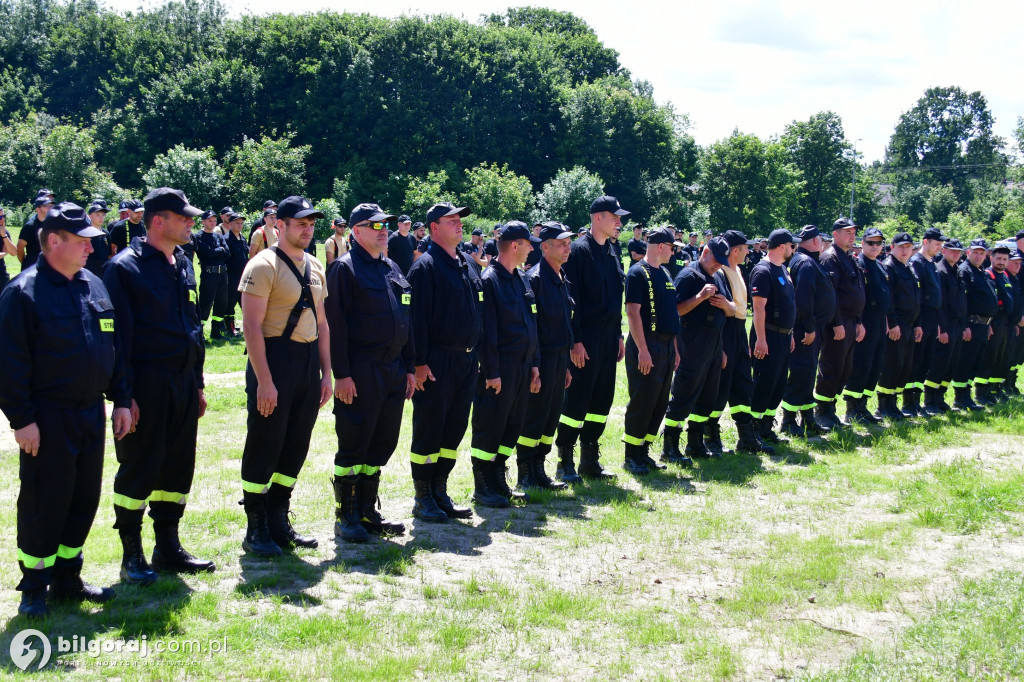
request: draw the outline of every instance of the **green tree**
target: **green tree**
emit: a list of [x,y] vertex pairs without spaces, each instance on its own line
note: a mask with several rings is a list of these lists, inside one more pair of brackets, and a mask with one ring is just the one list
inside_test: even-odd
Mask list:
[[534,205],[533,190],[528,179],[511,171],[506,164],[502,165],[481,163],[480,165],[465,171],[465,189],[462,194],[463,199],[473,208],[474,213],[480,216],[502,221],[513,219],[526,220]]
[[189,149],[182,145],[177,145],[154,159],[153,164],[142,176],[146,189],[151,190],[158,187],[170,187],[182,190],[193,205],[209,207],[222,193],[224,182],[224,172],[214,156],[214,151],[212,147],[201,149]]
[[[444,170],[427,172],[425,179],[417,177],[409,179],[405,195],[402,211],[409,213],[411,216],[424,217],[428,209],[436,203],[446,201],[456,202],[455,194],[446,188],[448,181],[448,173]],[[475,211],[474,207],[469,207]]]
[[95,182],[98,171],[94,162],[96,143],[91,130],[78,128],[70,125],[57,125],[42,142],[41,167],[43,178],[59,201],[70,200],[83,204],[90,198],[88,188]]
[[590,219],[590,206],[593,200],[605,193],[604,183],[600,177],[580,165],[567,170],[562,169],[545,185],[537,196],[537,215],[533,220],[556,220],[577,229],[589,225]]
[[799,198],[798,222],[819,225],[829,225],[839,216],[848,213],[853,160],[848,156],[852,146],[846,141],[841,118],[832,111],[815,113],[808,121],[794,121],[787,125],[780,141],[785,147],[791,163],[801,172],[804,186]]
[[305,185],[305,161],[311,150],[309,145],[291,147],[294,133],[289,132],[279,137],[263,136],[258,141],[247,137],[229,152],[225,165],[230,168],[227,189],[232,199],[241,207],[258,207],[267,199],[280,200],[288,196],[304,194]]
[[332,234],[334,230],[333,225],[333,220],[342,215],[342,211],[336,201],[332,198],[327,198],[321,200],[315,204],[315,208],[319,211],[324,214],[324,218],[316,220],[314,227],[314,238],[319,241],[324,240]]
[[948,186],[931,187],[924,205],[923,217],[925,225],[932,225],[946,222],[950,214],[954,212],[957,207],[957,200],[952,188]]
[[37,115],[33,113],[25,117],[17,116],[8,125],[0,127],[0,201],[10,204],[18,204],[30,200],[42,183],[42,173],[41,152],[45,128],[40,125]]

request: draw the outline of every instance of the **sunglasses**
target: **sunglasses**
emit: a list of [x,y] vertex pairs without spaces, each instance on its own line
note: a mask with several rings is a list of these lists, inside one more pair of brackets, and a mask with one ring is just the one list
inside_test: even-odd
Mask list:
[[365,222],[354,225],[357,227],[366,227],[378,231],[385,229],[387,227],[387,223],[379,222]]
[[863,245],[868,246],[881,246],[883,242],[881,241],[863,241]]

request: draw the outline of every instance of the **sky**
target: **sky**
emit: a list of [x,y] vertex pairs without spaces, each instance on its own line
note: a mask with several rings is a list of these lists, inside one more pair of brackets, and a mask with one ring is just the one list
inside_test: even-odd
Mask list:
[[[841,116],[848,141],[855,142],[865,163],[881,158],[900,114],[911,109],[928,87],[954,85],[984,94],[995,119],[995,132],[1011,142],[1018,115],[1024,115],[1024,58],[1020,28],[1024,19],[1024,3],[989,0],[958,1],[940,0],[867,0],[847,4],[786,0],[655,3],[648,0],[534,0],[526,3],[574,13],[586,21],[605,45],[616,50],[633,77],[652,83],[655,98],[689,117],[691,133],[702,146],[728,136],[735,129],[765,138],[781,134],[787,124],[830,109]],[[480,16],[518,5],[511,0],[375,0],[371,3],[342,0],[288,0],[287,9],[295,14],[323,10],[365,12],[383,16],[450,14],[476,23]],[[222,0],[232,16],[281,12],[279,0]],[[106,0],[105,6],[116,11],[139,8],[140,0]]]

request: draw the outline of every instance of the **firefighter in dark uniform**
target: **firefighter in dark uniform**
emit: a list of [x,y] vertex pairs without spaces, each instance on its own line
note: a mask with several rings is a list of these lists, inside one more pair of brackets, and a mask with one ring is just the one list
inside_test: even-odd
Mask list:
[[[143,221],[143,203],[137,200],[130,200],[125,202],[127,217],[112,223],[110,229],[110,239],[111,251],[115,254],[126,249],[129,244],[137,237],[145,237],[148,232]],[[189,234],[191,237],[191,228]]]
[[678,273],[686,266],[688,260],[685,252],[683,251],[684,245],[679,239],[679,232],[674,232],[675,240],[673,243],[673,250],[668,261],[664,267],[668,270],[673,282]]
[[991,322],[992,334],[986,347],[979,377],[976,381],[980,384],[981,396],[976,401],[983,405],[995,405],[1000,399],[1000,388],[1005,379],[1003,375],[1005,357],[1009,336],[1014,333],[1013,328],[1018,320],[1011,320],[1015,305],[1013,299],[1013,286],[1005,272],[1010,250],[1006,245],[997,245],[990,250],[991,265],[984,271],[992,282],[998,297],[997,311]]
[[95,236],[91,239],[92,251],[89,255],[85,268],[98,277],[102,279],[102,269],[110,257],[111,252],[108,233],[103,227],[108,210],[106,202],[102,200],[95,200],[90,205],[87,210],[89,220],[94,228],[101,231],[101,234]]
[[792,256],[797,241],[788,230],[778,229],[771,233],[767,241],[768,250],[765,256],[751,271],[750,284],[753,313],[753,322],[750,337],[752,351],[753,393],[751,416],[758,421],[758,436],[768,454],[775,454],[769,443],[784,442],[774,431],[774,418],[785,391],[791,351],[796,347],[792,332],[796,319],[795,293],[793,283],[785,265]]
[[[229,253],[227,264],[228,285],[227,290],[228,298],[224,326],[228,334],[233,337],[240,336],[241,332],[235,325],[235,315],[236,307],[240,304],[241,294],[239,289],[242,273],[249,258],[249,246],[242,233],[243,221],[230,221],[229,226],[229,231],[225,238]],[[211,211],[207,211],[212,216],[215,221],[215,216]],[[267,210],[273,210],[276,217],[276,208]]]
[[920,401],[929,369],[935,364],[934,357],[940,337],[947,338],[941,284],[934,260],[946,239],[939,229],[933,227],[925,231],[922,240],[920,250],[912,255],[908,264],[918,279],[921,295],[921,308],[917,324],[922,328],[922,340],[915,345],[913,363],[908,383],[903,392],[903,411],[914,416],[932,415],[939,413],[933,404],[930,409],[922,409]]
[[319,409],[325,405],[333,393],[331,373],[330,337],[323,302],[327,293],[323,265],[304,251],[313,237],[314,222],[325,217],[307,198],[292,195],[278,203],[279,242],[260,252],[247,263],[239,285],[248,362],[246,368],[247,430],[241,465],[243,500],[248,524],[242,547],[247,552],[261,557],[276,556],[292,546],[312,548],[318,545],[316,538],[297,534],[289,519],[290,499],[305,460]]
[[1021,395],[1017,384],[1018,372],[1021,362],[1022,348],[1024,348],[1024,296],[1024,281],[1021,274],[1024,255],[1016,249],[1011,252],[1007,267],[1007,274],[1013,286],[1013,291],[1015,311],[1011,318],[1011,322],[1014,328],[1010,336],[1006,360],[1007,370],[1007,379],[1004,383],[1003,387],[1007,395]]
[[[539,243],[534,245],[534,247],[529,254],[523,267],[525,272],[539,264],[543,257],[539,244]],[[540,233],[544,227],[544,223],[537,223],[531,228],[532,236],[538,239],[540,238]]]
[[615,475],[604,470],[600,463],[599,441],[614,399],[616,364],[623,359],[625,350],[621,330],[623,279],[622,268],[608,242],[616,227],[621,227],[621,217],[629,214],[614,197],[605,195],[595,199],[590,206],[591,228],[574,242],[564,269],[570,284],[570,293],[576,305],[573,320],[574,347],[570,355],[572,382],[566,391],[556,441],[559,457],[558,477],[572,481],[577,474],[574,464],[574,448],[578,438],[580,442],[580,464],[578,475],[588,478],[611,478]]
[[179,190],[158,187],[146,196],[147,239],[132,242],[106,265],[103,278],[116,314],[115,329],[123,351],[133,399],[132,412],[137,425],[134,432],[115,444],[119,466],[114,482],[114,515],[124,551],[120,577],[128,583],[151,584],[156,576],[143,556],[141,534],[144,511],[148,503],[157,541],[152,556],[154,570],[189,573],[214,570],[214,562],[197,559],[182,548],[177,533],[194,475],[198,419],[204,415],[206,403],[203,391],[204,346],[194,271],[179,247],[189,239],[194,217],[200,214]]
[[415,496],[413,515],[427,522],[445,522],[449,518],[472,518],[470,508],[455,505],[447,493],[448,478],[456,463],[457,449],[466,430],[478,375],[478,347],[482,332],[482,286],[477,266],[457,248],[462,239],[462,218],[470,214],[470,209],[443,202],[430,207],[425,218],[431,232],[431,243],[426,253],[414,262],[408,278],[413,288],[412,309],[416,391],[413,397],[412,435],[410,457]]
[[566,482],[552,480],[547,474],[544,467],[545,458],[552,448],[565,390],[571,381],[571,374],[568,369],[569,353],[573,345],[572,328],[573,303],[562,268],[569,256],[573,233],[565,226],[555,221],[550,221],[544,224],[540,233],[542,261],[527,272],[526,278],[537,306],[538,343],[540,351],[540,392],[529,394],[522,432],[517,443],[518,486],[523,489],[534,487],[556,490],[566,488]]
[[645,240],[645,229],[639,224],[634,227],[633,236],[627,243],[627,251],[630,257],[630,266],[634,263],[638,262],[643,259],[647,249],[647,244]]
[[955,396],[953,408],[975,411],[983,409],[972,397],[970,388],[972,381],[979,398],[983,396],[986,381],[982,381],[981,366],[992,331],[991,324],[998,311],[998,298],[993,281],[981,267],[987,256],[988,246],[984,239],[975,239],[969,244],[966,260],[959,266],[958,274],[966,299],[967,326],[963,336],[963,342],[952,382]]
[[33,267],[16,277],[0,298],[0,351],[5,359],[4,381],[0,382],[0,406],[10,422],[19,449],[21,486],[17,502],[17,549],[22,578],[17,589],[23,592],[19,612],[33,618],[46,615],[48,584],[50,601],[108,601],[114,592],[85,584],[80,576],[83,560],[82,548],[91,527],[100,498],[104,448],[104,394],[114,402],[113,425],[115,439],[123,438],[131,428],[131,396],[114,332],[113,308],[101,280],[83,268],[91,248],[90,239],[103,233],[92,226],[83,209],[69,202],[52,207],[40,225],[41,254]]
[[736,451],[748,453],[762,452],[764,447],[756,433],[751,416],[752,380],[750,349],[746,330],[748,290],[742,269],[747,257],[749,247],[758,242],[747,240],[743,233],[731,229],[721,235],[729,247],[729,265],[722,267],[716,275],[716,285],[719,291],[735,304],[733,314],[727,315],[722,333],[723,351],[726,356],[726,363],[721,373],[717,400],[706,428],[704,442],[710,452],[724,454],[724,447],[721,440],[719,418],[727,405],[738,432]]
[[865,306],[861,318],[866,331],[863,340],[855,345],[853,362],[854,370],[843,391],[847,410],[846,417],[850,423],[877,424],[881,421],[867,409],[867,400],[874,395],[881,369],[887,331],[886,318],[891,305],[891,293],[887,274],[878,258],[883,251],[884,239],[882,232],[877,228],[868,228],[863,235],[861,250],[856,261],[865,279]]
[[679,317],[676,307],[676,290],[664,264],[672,255],[675,237],[669,228],[658,228],[649,233],[644,258],[632,266],[626,276],[625,289],[625,302],[629,334],[626,344],[625,366],[630,400],[625,409],[623,440],[625,446],[624,469],[634,475],[646,475],[653,469],[663,469],[665,465],[654,461],[649,454],[650,443],[657,437],[668,404],[673,374],[679,366],[678,335],[680,330]]
[[835,290],[836,302],[834,319],[824,328],[814,397],[816,401],[816,418],[819,425],[826,429],[832,429],[846,425],[836,415],[836,400],[851,376],[853,356],[855,345],[863,340],[866,332],[861,320],[865,299],[865,288],[863,275],[850,253],[856,238],[857,227],[852,220],[841,216],[833,225],[832,244],[822,252],[820,259],[821,266],[829,274]]
[[945,401],[945,394],[953,379],[953,372],[959,357],[967,322],[966,296],[958,275],[958,265],[964,250],[962,244],[957,239],[946,239],[942,249],[942,258],[935,265],[938,275],[943,305],[942,316],[942,333],[938,335],[937,341],[924,383],[924,410],[927,415],[946,413],[951,408]]
[[334,491],[337,505],[335,535],[348,543],[368,540],[371,533],[379,535],[402,535],[405,525],[385,519],[378,510],[381,470],[389,461],[397,445],[405,400],[410,400],[415,389],[414,357],[411,339],[411,286],[396,263],[383,255],[388,243],[387,221],[395,219],[376,204],[357,204],[349,218],[353,227],[349,249],[328,265],[325,312],[330,330],[331,365],[335,380],[334,401],[335,429],[338,446],[334,462]]
[[524,493],[511,491],[506,481],[506,463],[520,437],[529,395],[541,389],[535,298],[525,281],[520,269],[538,239],[532,235],[526,224],[520,221],[509,221],[498,239],[499,256],[482,274],[483,308],[483,333],[480,345],[480,367],[472,413],[472,433],[471,448],[474,483],[473,502],[486,507],[507,507],[512,499],[529,500]]
[[[713,239],[705,247],[700,257],[682,270],[675,280],[676,304],[680,325],[678,346],[682,356],[672,380],[671,392],[666,411],[662,459],[688,467],[694,458],[706,458],[716,454],[708,451],[703,442],[705,426],[715,408],[723,359],[722,332],[727,315],[734,315],[736,305],[718,290],[715,275],[721,267],[728,265],[729,247],[723,239]],[[679,452],[678,445],[683,421],[687,421],[687,443],[684,454]]]
[[16,258],[17,254],[16,245],[13,240],[7,227],[5,210],[0,206],[0,240],[3,240],[0,244],[0,292],[6,287],[10,280],[10,276],[7,270],[6,263],[6,256],[10,255]]
[[[790,360],[790,366],[786,389],[782,401],[782,432],[799,437],[819,436],[831,431],[832,426],[828,424],[819,425],[814,416],[814,385],[825,327],[835,318],[836,293],[830,276],[818,262],[824,243],[817,226],[807,224],[798,235],[799,247],[788,264],[794,286],[797,315],[793,333],[795,345]],[[798,414],[801,418],[801,424],[796,423]]]
[[224,236],[215,232],[212,226],[207,225],[205,221],[201,232],[193,239],[199,259],[201,273],[199,288],[200,319],[205,322],[206,318],[211,317],[210,339],[223,339],[224,319],[228,311],[228,282],[227,263],[230,253]]
[[40,189],[33,203],[35,211],[25,222],[21,229],[16,247],[18,257],[21,262],[21,271],[27,270],[30,266],[34,264],[41,251],[38,235],[39,226],[46,217],[49,211],[54,205],[54,196],[46,189]]
[[907,264],[914,247],[913,240],[907,232],[901,232],[894,236],[891,243],[891,253],[884,263],[892,297],[892,304],[887,316],[886,341],[878,387],[878,418],[899,421],[912,416],[900,411],[897,400],[907,382],[912,367],[915,345],[920,339],[923,333],[918,323],[920,308],[920,288],[916,277]]
[[693,262],[699,259],[701,252],[700,247],[696,244],[699,236],[697,232],[690,232],[688,236],[688,244],[682,247],[682,251],[686,253],[688,261]]

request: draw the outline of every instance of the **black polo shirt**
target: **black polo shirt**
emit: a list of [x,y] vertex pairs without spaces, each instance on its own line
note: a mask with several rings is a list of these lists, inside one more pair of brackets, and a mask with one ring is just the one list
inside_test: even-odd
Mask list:
[[399,268],[403,274],[408,274],[411,267],[414,261],[413,253],[416,247],[415,239],[410,232],[408,235],[403,235],[396,230],[388,237],[388,249],[387,247],[388,258],[394,262]]
[[546,260],[542,259],[540,263],[529,270],[526,277],[527,283],[533,293],[538,309],[537,314],[538,340],[541,351],[563,351],[571,349],[574,343],[572,330],[573,302],[569,292],[569,285],[566,278],[554,270]]
[[[681,303],[694,297],[708,284],[717,285],[714,275],[707,274],[701,266],[699,261],[693,261],[681,270],[675,279],[676,297],[676,303]],[[722,309],[712,306],[709,298],[700,303],[685,315],[681,317],[680,323],[684,327],[721,329],[725,323],[725,313]]]
[[624,278],[620,263],[609,243],[599,244],[588,231],[572,243],[570,255],[563,269],[570,283],[570,294],[576,306],[572,322],[574,338],[578,343],[585,332],[621,335],[621,324]]
[[509,360],[516,363],[529,362],[535,367],[539,366],[539,354],[535,296],[525,282],[521,272],[517,267],[510,272],[496,260],[484,271],[481,279],[483,295],[483,333],[480,346],[480,374],[486,379],[499,378],[500,360]]
[[413,288],[412,315],[415,365],[426,365],[428,352],[435,347],[461,351],[477,348],[482,332],[482,286],[477,267],[463,254],[457,250],[454,258],[436,243],[432,243],[427,252],[414,263],[408,274],[408,279]]
[[785,267],[773,264],[768,258],[764,258],[752,269],[750,277],[750,289],[752,297],[767,298],[765,310],[765,322],[780,328],[789,329],[794,328],[796,317],[795,290],[788,272]]
[[646,261],[642,260],[632,265],[626,276],[625,289],[625,302],[640,304],[640,317],[645,333],[676,334],[680,329],[679,316],[677,310],[677,292],[668,272],[664,267],[653,268]]

